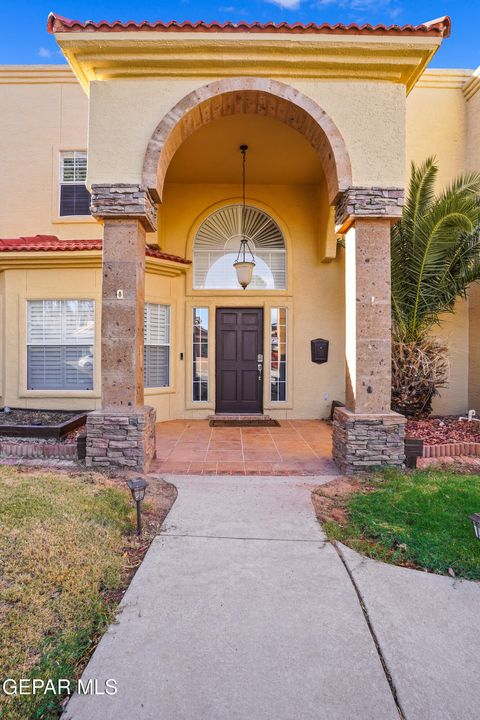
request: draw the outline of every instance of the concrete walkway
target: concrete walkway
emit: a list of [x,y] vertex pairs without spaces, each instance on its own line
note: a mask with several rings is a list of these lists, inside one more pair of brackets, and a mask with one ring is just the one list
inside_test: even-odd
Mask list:
[[[480,699],[476,684],[466,688],[463,679],[472,680],[479,666],[473,653],[478,651],[478,584],[452,582],[448,579],[384,566],[362,558],[345,547],[342,559],[325,539],[312,511],[310,489],[332,478],[206,477],[174,477],[179,496],[166,522],[165,532],[154,541],[124,598],[119,618],[102,639],[84,674],[84,680],[95,678],[100,689],[108,677],[117,680],[117,695],[75,696],[66,707],[65,720],[364,720],[397,720],[401,716],[374,640],[376,634],[407,720],[479,717],[471,710]],[[448,650],[448,612],[450,597],[455,598],[454,657],[433,657]],[[357,594],[361,592],[372,620],[373,636]],[[443,610],[439,627],[433,609],[439,603]],[[437,677],[431,668],[445,663]],[[412,623],[402,635],[402,622]]]
[[341,550],[364,602],[397,692],[399,703],[407,720],[471,720],[479,718],[480,693],[480,584],[384,564],[366,558],[341,545]]

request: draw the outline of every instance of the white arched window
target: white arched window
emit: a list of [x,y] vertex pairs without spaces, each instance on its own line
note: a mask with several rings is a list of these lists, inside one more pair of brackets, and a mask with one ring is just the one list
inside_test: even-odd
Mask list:
[[[214,212],[203,221],[195,236],[193,255],[193,285],[195,289],[240,289],[233,264],[237,256],[242,228],[242,204],[237,204],[224,207]],[[276,222],[265,212],[253,206],[246,206],[244,231],[255,257],[255,266],[252,281],[248,289],[286,289],[286,254],[284,237]]]

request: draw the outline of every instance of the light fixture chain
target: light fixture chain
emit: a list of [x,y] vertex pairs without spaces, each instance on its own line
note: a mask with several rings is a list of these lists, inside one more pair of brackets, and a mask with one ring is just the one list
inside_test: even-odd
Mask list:
[[[254,256],[245,233],[246,219],[246,157],[247,145],[241,145],[240,149],[242,156],[242,209],[240,246],[237,258],[234,264],[237,274],[237,278],[244,291],[251,281],[253,269],[255,266],[255,261]],[[252,260],[247,260],[247,251],[249,252]]]
[[241,242],[243,253],[243,260],[245,261],[246,257],[245,238],[246,212],[246,152],[248,148],[245,144],[240,147],[242,154],[242,217],[241,238]]

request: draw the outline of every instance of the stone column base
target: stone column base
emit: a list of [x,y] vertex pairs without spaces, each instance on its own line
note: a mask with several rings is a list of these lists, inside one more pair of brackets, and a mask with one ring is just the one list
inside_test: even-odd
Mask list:
[[88,468],[122,468],[147,473],[155,456],[155,430],[156,410],[149,406],[145,406],[139,411],[132,413],[98,410],[90,413],[87,417],[86,462]]
[[404,436],[406,419],[400,414],[393,412],[382,414],[356,414],[344,408],[336,408],[334,413],[333,434],[333,459],[344,474],[352,474],[386,466],[402,467],[404,460]]

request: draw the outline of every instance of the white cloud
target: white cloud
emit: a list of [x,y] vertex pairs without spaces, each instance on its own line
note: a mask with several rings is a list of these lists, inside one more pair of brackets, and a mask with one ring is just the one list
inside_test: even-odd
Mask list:
[[281,7],[287,9],[291,10],[296,9],[300,6],[301,2],[301,0],[268,0],[268,1]]
[[[344,9],[356,12],[369,11],[389,6],[392,4],[391,0],[317,0],[316,4],[320,7],[330,5],[335,5],[342,9]],[[397,15],[400,10],[399,8],[394,8]]]
[[38,55],[43,58],[48,58],[52,57],[53,53],[52,51],[47,48],[43,47],[40,47],[38,51]]

